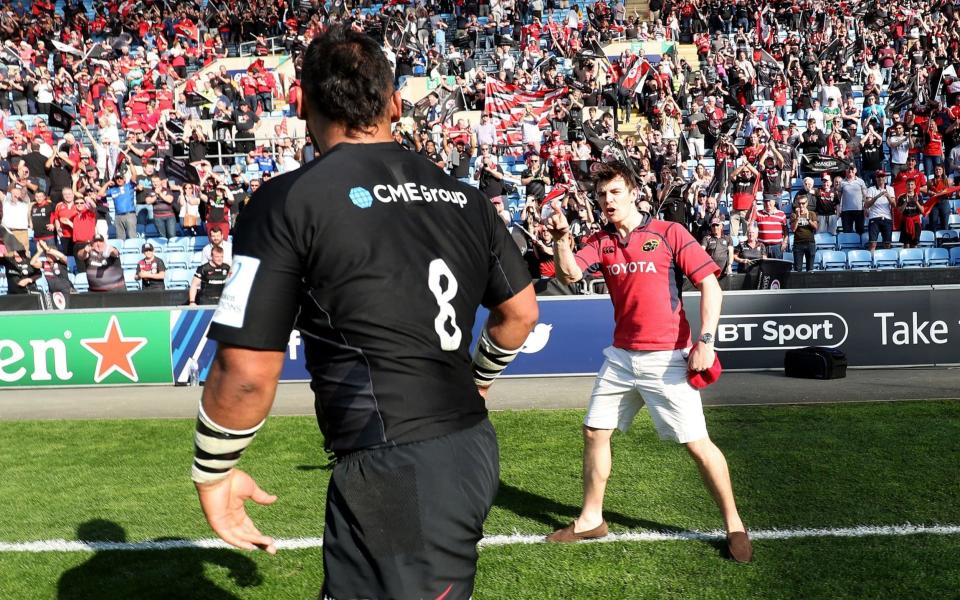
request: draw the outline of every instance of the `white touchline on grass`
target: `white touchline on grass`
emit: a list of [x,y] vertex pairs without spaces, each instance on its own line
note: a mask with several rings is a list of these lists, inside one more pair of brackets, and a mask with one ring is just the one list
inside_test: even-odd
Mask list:
[[[147,551],[186,549],[230,549],[234,547],[218,539],[144,541],[140,542],[73,541],[59,539],[24,542],[0,542],[0,552],[18,552],[31,553],[54,552]],[[889,526],[864,526],[840,528],[811,528],[750,530],[750,537],[755,540],[780,540],[831,537],[855,538],[875,536],[940,535],[960,535],[960,525],[919,525],[905,524]],[[725,535],[720,531],[700,532],[696,531],[662,532],[654,531],[612,533],[604,538],[584,543],[684,541],[707,541],[723,539]],[[478,546],[483,547],[544,543],[544,535],[514,534],[486,536]],[[278,549],[284,550],[322,548],[322,537],[276,539]]]

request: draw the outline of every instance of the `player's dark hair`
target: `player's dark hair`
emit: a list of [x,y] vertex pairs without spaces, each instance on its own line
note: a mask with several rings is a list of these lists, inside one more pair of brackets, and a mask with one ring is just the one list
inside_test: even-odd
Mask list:
[[612,162],[610,163],[603,163],[597,167],[593,174],[593,180],[595,188],[599,190],[600,186],[620,176],[624,181],[628,190],[635,190],[638,186],[629,168],[625,165],[619,162]]
[[332,26],[328,31],[313,39],[304,55],[301,87],[310,107],[329,119],[342,124],[350,131],[369,129],[375,126],[385,112],[394,90],[393,83],[394,73],[382,50],[371,37],[343,26]]

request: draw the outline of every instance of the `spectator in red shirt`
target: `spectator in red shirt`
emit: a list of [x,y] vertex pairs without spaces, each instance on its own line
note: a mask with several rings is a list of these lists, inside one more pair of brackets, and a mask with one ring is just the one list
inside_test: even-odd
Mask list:
[[934,167],[939,166],[944,164],[944,154],[943,139],[935,122],[931,118],[928,122],[924,137],[923,157],[924,165],[924,172],[926,176],[931,176],[934,172]]
[[785,213],[778,208],[774,197],[765,197],[764,202],[764,208],[757,213],[756,220],[759,232],[759,239],[767,248],[767,257],[781,259],[788,245],[787,228],[787,221]]
[[54,208],[53,218],[57,235],[59,248],[62,253],[69,256],[74,255],[73,227],[74,227],[73,219],[77,216],[78,210],[75,204],[75,193],[72,188],[67,187],[62,189],[62,201]]
[[[602,514],[603,498],[612,463],[610,441],[614,427],[626,431],[640,407],[646,403],[661,438],[672,439],[686,446],[723,516],[731,558],[742,563],[753,559],[750,541],[737,510],[725,458],[707,434],[698,390],[689,384],[689,374],[707,371],[714,365],[713,333],[719,321],[722,293],[716,277],[720,270],[682,225],[653,219],[636,208],[640,192],[626,167],[608,163],[595,176],[597,198],[610,227],[589,237],[584,248],[574,255],[569,225],[561,211],[549,218],[548,226],[555,240],[555,263],[559,281],[568,285],[582,279],[584,271],[599,264],[614,306],[615,328],[613,345],[603,352],[607,359],[598,375],[584,424],[584,506],[577,520],[547,537],[548,541],[565,542],[604,537],[608,530]],[[701,335],[691,349],[690,331],[677,283],[684,274],[701,290]]]

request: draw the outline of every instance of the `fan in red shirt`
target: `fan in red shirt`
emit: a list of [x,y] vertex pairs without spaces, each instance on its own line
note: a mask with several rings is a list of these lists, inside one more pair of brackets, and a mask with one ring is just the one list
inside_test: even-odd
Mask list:
[[[752,546],[736,507],[725,458],[708,436],[698,390],[689,383],[693,374],[718,373],[712,338],[720,317],[722,293],[717,280],[718,266],[682,225],[654,219],[638,209],[639,188],[627,167],[617,164],[602,165],[594,177],[597,199],[609,226],[588,238],[585,247],[574,255],[569,225],[561,210],[546,221],[555,242],[555,263],[558,280],[565,285],[580,281],[586,269],[599,267],[613,301],[615,325],[614,344],[604,351],[606,359],[597,377],[584,424],[584,505],[577,520],[546,537],[550,542],[570,542],[607,536],[608,529],[602,513],[604,492],[611,469],[611,435],[614,428],[626,430],[641,407],[646,404],[660,437],[684,444],[698,466],[705,482],[723,515],[730,556],[739,563],[752,561]],[[701,291],[701,336],[691,349],[690,328],[683,309],[681,290],[684,275]]]

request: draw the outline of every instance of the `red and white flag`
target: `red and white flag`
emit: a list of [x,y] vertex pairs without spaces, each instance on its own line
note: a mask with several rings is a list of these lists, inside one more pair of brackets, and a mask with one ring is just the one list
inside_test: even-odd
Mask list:
[[514,155],[521,155],[522,134],[519,130],[528,106],[538,120],[538,124],[542,128],[548,124],[548,118],[554,103],[567,96],[568,91],[566,87],[550,90],[526,91],[514,85],[491,78],[487,80],[484,112],[489,114],[497,129],[497,145],[511,145],[505,152]]

